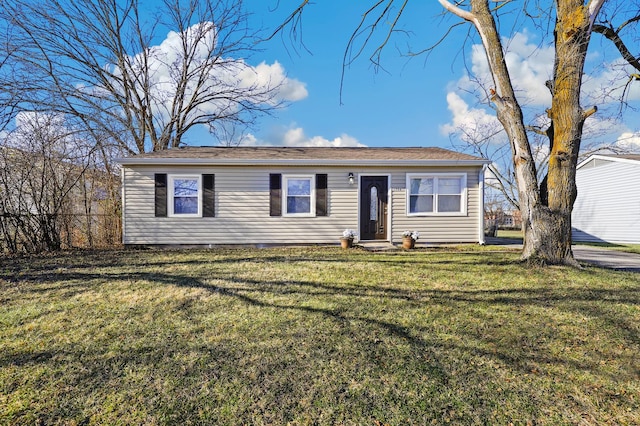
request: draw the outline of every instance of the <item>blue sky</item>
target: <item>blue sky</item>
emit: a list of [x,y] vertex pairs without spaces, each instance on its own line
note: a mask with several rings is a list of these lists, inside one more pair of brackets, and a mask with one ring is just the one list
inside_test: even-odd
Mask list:
[[[243,145],[325,146],[438,146],[460,150],[471,140],[487,140],[485,152],[494,153],[506,145],[506,138],[487,99],[487,92],[493,87],[483,49],[478,43],[474,29],[443,9],[437,1],[409,0],[393,35],[382,52],[380,69],[376,69],[369,57],[387,34],[389,23],[385,19],[360,56],[345,69],[342,90],[341,81],[345,49],[364,12],[376,2],[372,0],[316,0],[305,7],[297,38],[291,38],[289,27],[271,39],[256,45],[256,51],[248,57],[224,58],[235,67],[216,67],[209,79],[243,87],[269,88],[273,82],[282,82],[276,98],[289,100],[288,106],[261,118],[242,141]],[[583,108],[598,105],[598,112],[586,120],[582,148],[597,148],[607,144],[633,152],[640,152],[640,124],[637,118],[640,107],[640,82],[635,82],[626,90],[625,83],[633,70],[622,62],[611,43],[594,33],[587,58],[582,97]],[[524,110],[526,123],[544,128],[548,123],[544,112],[552,104],[545,82],[553,75],[552,21],[533,22],[521,12],[522,2],[506,2],[500,6],[503,48],[518,99]],[[162,21],[155,29],[149,59],[151,86],[155,91],[152,107],[160,122],[165,119],[175,93],[174,68],[182,41],[191,37],[194,29],[206,28],[206,36],[199,39],[198,55],[208,55],[207,43],[216,41],[216,28],[208,23],[189,22],[190,27],[181,35]],[[280,25],[303,0],[242,0],[250,16],[249,26],[252,30],[263,29],[265,37]],[[191,145],[212,145],[218,143],[203,125],[189,130],[181,141]],[[161,0],[140,3],[152,23],[163,13]],[[539,137],[534,152],[542,161],[548,152],[548,141]],[[202,111],[215,112],[226,106],[214,101],[197,107]],[[434,45],[448,32],[446,39],[427,54],[411,57],[407,53],[421,51]],[[624,93],[629,107],[621,110],[618,98]],[[381,5],[391,1],[398,8],[404,0],[384,0]],[[140,52],[127,52],[135,63]],[[510,154],[502,150],[503,158],[509,160]],[[538,3],[542,7],[552,1]],[[388,16],[395,17],[396,9]]]
[[[382,64],[385,69],[376,70],[368,59],[372,48],[367,48],[362,56],[346,69],[340,104],[340,83],[345,47],[365,8],[363,2],[333,2],[310,4],[303,14],[302,39],[304,47],[285,32],[260,45],[265,50],[255,57],[268,62],[279,61],[290,76],[304,83],[308,92],[307,98],[293,103],[287,108],[276,113],[274,118],[261,120],[261,126],[253,131],[256,137],[269,143],[278,143],[286,131],[298,129],[298,134],[303,131],[305,139],[318,138],[335,142],[336,138],[350,138],[368,146],[449,146],[448,136],[440,133],[439,126],[450,121],[446,98],[448,84],[464,74],[453,70],[462,68],[460,58],[456,61],[454,54],[459,54],[459,48],[452,37],[448,47],[443,45],[430,55],[425,64],[425,57],[409,58],[403,55],[410,46],[416,49],[426,46],[425,40],[418,40],[416,36],[394,38],[383,52]],[[433,2],[415,1],[410,3],[406,15],[413,17],[402,25],[415,32],[426,25],[432,27],[430,43],[446,30],[446,23],[439,28],[441,8]],[[253,19],[267,28],[273,28],[283,21],[287,13],[297,1],[281,1],[278,8],[275,0],[249,0],[247,5],[254,15]]]
[[[257,143],[358,143],[370,146],[436,146],[451,147],[450,134],[456,143],[465,138],[461,130],[470,135],[498,125],[492,110],[477,102],[483,99],[483,91],[468,78],[466,67],[473,69],[477,78],[488,80],[484,52],[467,37],[470,26],[459,26],[427,56],[407,57],[406,52],[421,50],[434,44],[459,18],[444,14],[441,6],[434,1],[410,1],[397,28],[406,31],[393,37],[383,52],[382,61],[383,70],[375,70],[368,58],[373,49],[367,46],[362,56],[346,70],[340,105],[340,82],[344,49],[362,14],[372,2],[326,0],[309,4],[303,15],[302,40],[308,52],[286,32],[263,45],[264,51],[256,59],[281,63],[290,77],[298,80],[306,85],[308,96],[278,113],[275,118],[262,121],[254,133]],[[601,113],[588,122],[584,146],[621,141],[633,150],[640,150],[640,136],[636,122],[637,111],[630,110],[619,120],[608,119],[619,103],[602,95],[611,88],[611,74],[620,71],[617,52],[598,35],[594,35],[586,68],[591,76],[585,79],[585,108],[591,102],[599,106]],[[527,104],[531,123],[550,106],[550,97],[543,83],[552,76],[553,52],[550,42],[524,25],[516,25],[518,31],[503,34],[506,48],[509,52],[508,62],[523,104]],[[300,1],[296,0],[249,0],[245,3],[254,15],[253,19],[266,28],[275,28]],[[636,84],[629,98],[632,106],[638,106],[640,91]],[[376,46],[385,31],[380,31],[371,46]],[[494,142],[504,141],[504,135],[499,135]]]
[[[253,66],[265,62],[272,73],[278,63],[293,84],[306,89],[306,95],[293,100],[287,107],[259,120],[244,143],[263,145],[293,145],[440,146],[451,149],[451,134],[458,147],[465,138],[481,135],[499,126],[492,110],[478,101],[486,100],[483,90],[467,73],[472,68],[475,78],[484,82],[484,91],[491,86],[484,53],[475,39],[468,39],[468,32],[474,33],[468,25],[459,26],[427,56],[407,57],[405,53],[430,47],[445,34],[453,23],[461,22],[457,17],[443,14],[441,6],[435,1],[410,1],[397,28],[404,31],[393,36],[381,55],[383,69],[376,70],[368,58],[384,33],[385,25],[360,57],[346,69],[341,102],[340,83],[345,48],[363,13],[372,1],[323,0],[308,4],[303,15],[301,38],[292,39],[287,30],[258,46],[261,50],[246,60]],[[608,42],[595,35],[588,56],[583,103],[586,108],[592,103],[598,105],[600,112],[588,120],[584,144],[619,143],[634,151],[640,151],[640,134],[636,122],[637,110],[629,109],[618,119],[610,119],[619,104],[612,99],[621,92],[622,86],[610,93],[612,76],[625,70]],[[508,51],[507,60],[521,104],[525,105],[529,123],[544,124],[544,110],[550,106],[550,96],[543,83],[552,76],[553,50],[549,40],[517,21],[504,36],[503,44]],[[278,27],[301,0],[244,0],[254,27],[263,27],[266,32]],[[203,145],[212,143],[205,132],[194,132],[187,139],[189,143]],[[636,84],[627,97],[632,107],[640,106],[640,85]],[[504,134],[498,134],[491,142],[505,143]]]

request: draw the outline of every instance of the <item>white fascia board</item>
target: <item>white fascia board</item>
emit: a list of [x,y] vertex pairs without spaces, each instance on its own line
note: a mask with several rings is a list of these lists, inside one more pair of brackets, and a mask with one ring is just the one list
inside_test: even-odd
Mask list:
[[248,166],[252,165],[273,166],[347,166],[351,167],[366,166],[376,166],[380,167],[391,166],[404,166],[408,167],[431,166],[449,167],[456,166],[469,166],[480,167],[491,162],[487,160],[375,160],[359,160],[347,159],[343,160],[303,159],[255,159],[251,160],[243,159],[218,159],[220,160],[201,158],[139,158],[132,157],[126,158],[116,159],[116,162],[124,166],[149,166],[153,165],[164,166],[189,166],[187,165],[200,166],[204,165],[213,166]]
[[594,160],[599,160],[624,163],[640,165],[640,161],[637,160],[612,156],[594,154],[590,156],[581,163],[577,165],[576,170],[581,168],[590,162]]

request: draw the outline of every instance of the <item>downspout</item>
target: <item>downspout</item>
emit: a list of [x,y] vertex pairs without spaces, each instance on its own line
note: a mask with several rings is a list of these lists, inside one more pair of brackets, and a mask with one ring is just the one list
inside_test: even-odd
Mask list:
[[125,192],[125,167],[121,165],[121,223],[122,233],[121,237],[123,246],[125,244],[126,227],[125,222],[126,201]]
[[487,164],[484,164],[479,172],[479,197],[480,197],[478,217],[478,241],[480,245],[486,245],[484,230],[484,209],[485,189],[485,185],[484,180],[485,176],[485,172],[488,166]]

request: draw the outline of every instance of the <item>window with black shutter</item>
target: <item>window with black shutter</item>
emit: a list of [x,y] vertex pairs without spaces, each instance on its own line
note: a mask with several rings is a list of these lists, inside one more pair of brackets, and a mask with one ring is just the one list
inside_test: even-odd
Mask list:
[[328,216],[328,174],[316,174],[316,216]]
[[282,174],[270,174],[270,216],[282,216]]
[[202,176],[203,194],[202,198],[203,206],[202,213],[203,211],[203,217],[215,217],[215,174],[203,174]]
[[154,174],[155,186],[155,217],[167,217],[167,174]]

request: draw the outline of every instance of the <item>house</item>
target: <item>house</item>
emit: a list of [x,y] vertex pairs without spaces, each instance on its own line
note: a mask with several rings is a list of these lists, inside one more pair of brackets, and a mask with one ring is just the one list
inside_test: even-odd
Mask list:
[[486,160],[476,157],[439,148],[330,148],[258,147],[187,147],[133,156],[119,160],[122,168],[123,220],[123,241],[125,245],[217,245],[240,244],[260,245],[283,244],[337,244],[345,229],[355,229],[361,240],[381,240],[399,244],[404,230],[417,230],[421,233],[420,243],[471,242],[483,243],[483,182]]
[[640,243],[640,155],[592,155],[577,166],[576,179],[578,193],[572,215],[572,235],[574,241],[621,243]]
[[502,208],[498,208],[490,210],[485,201],[485,212],[484,217],[487,235],[495,238],[498,229],[515,229],[520,230],[522,226],[522,218],[520,210],[516,209],[504,210]]

